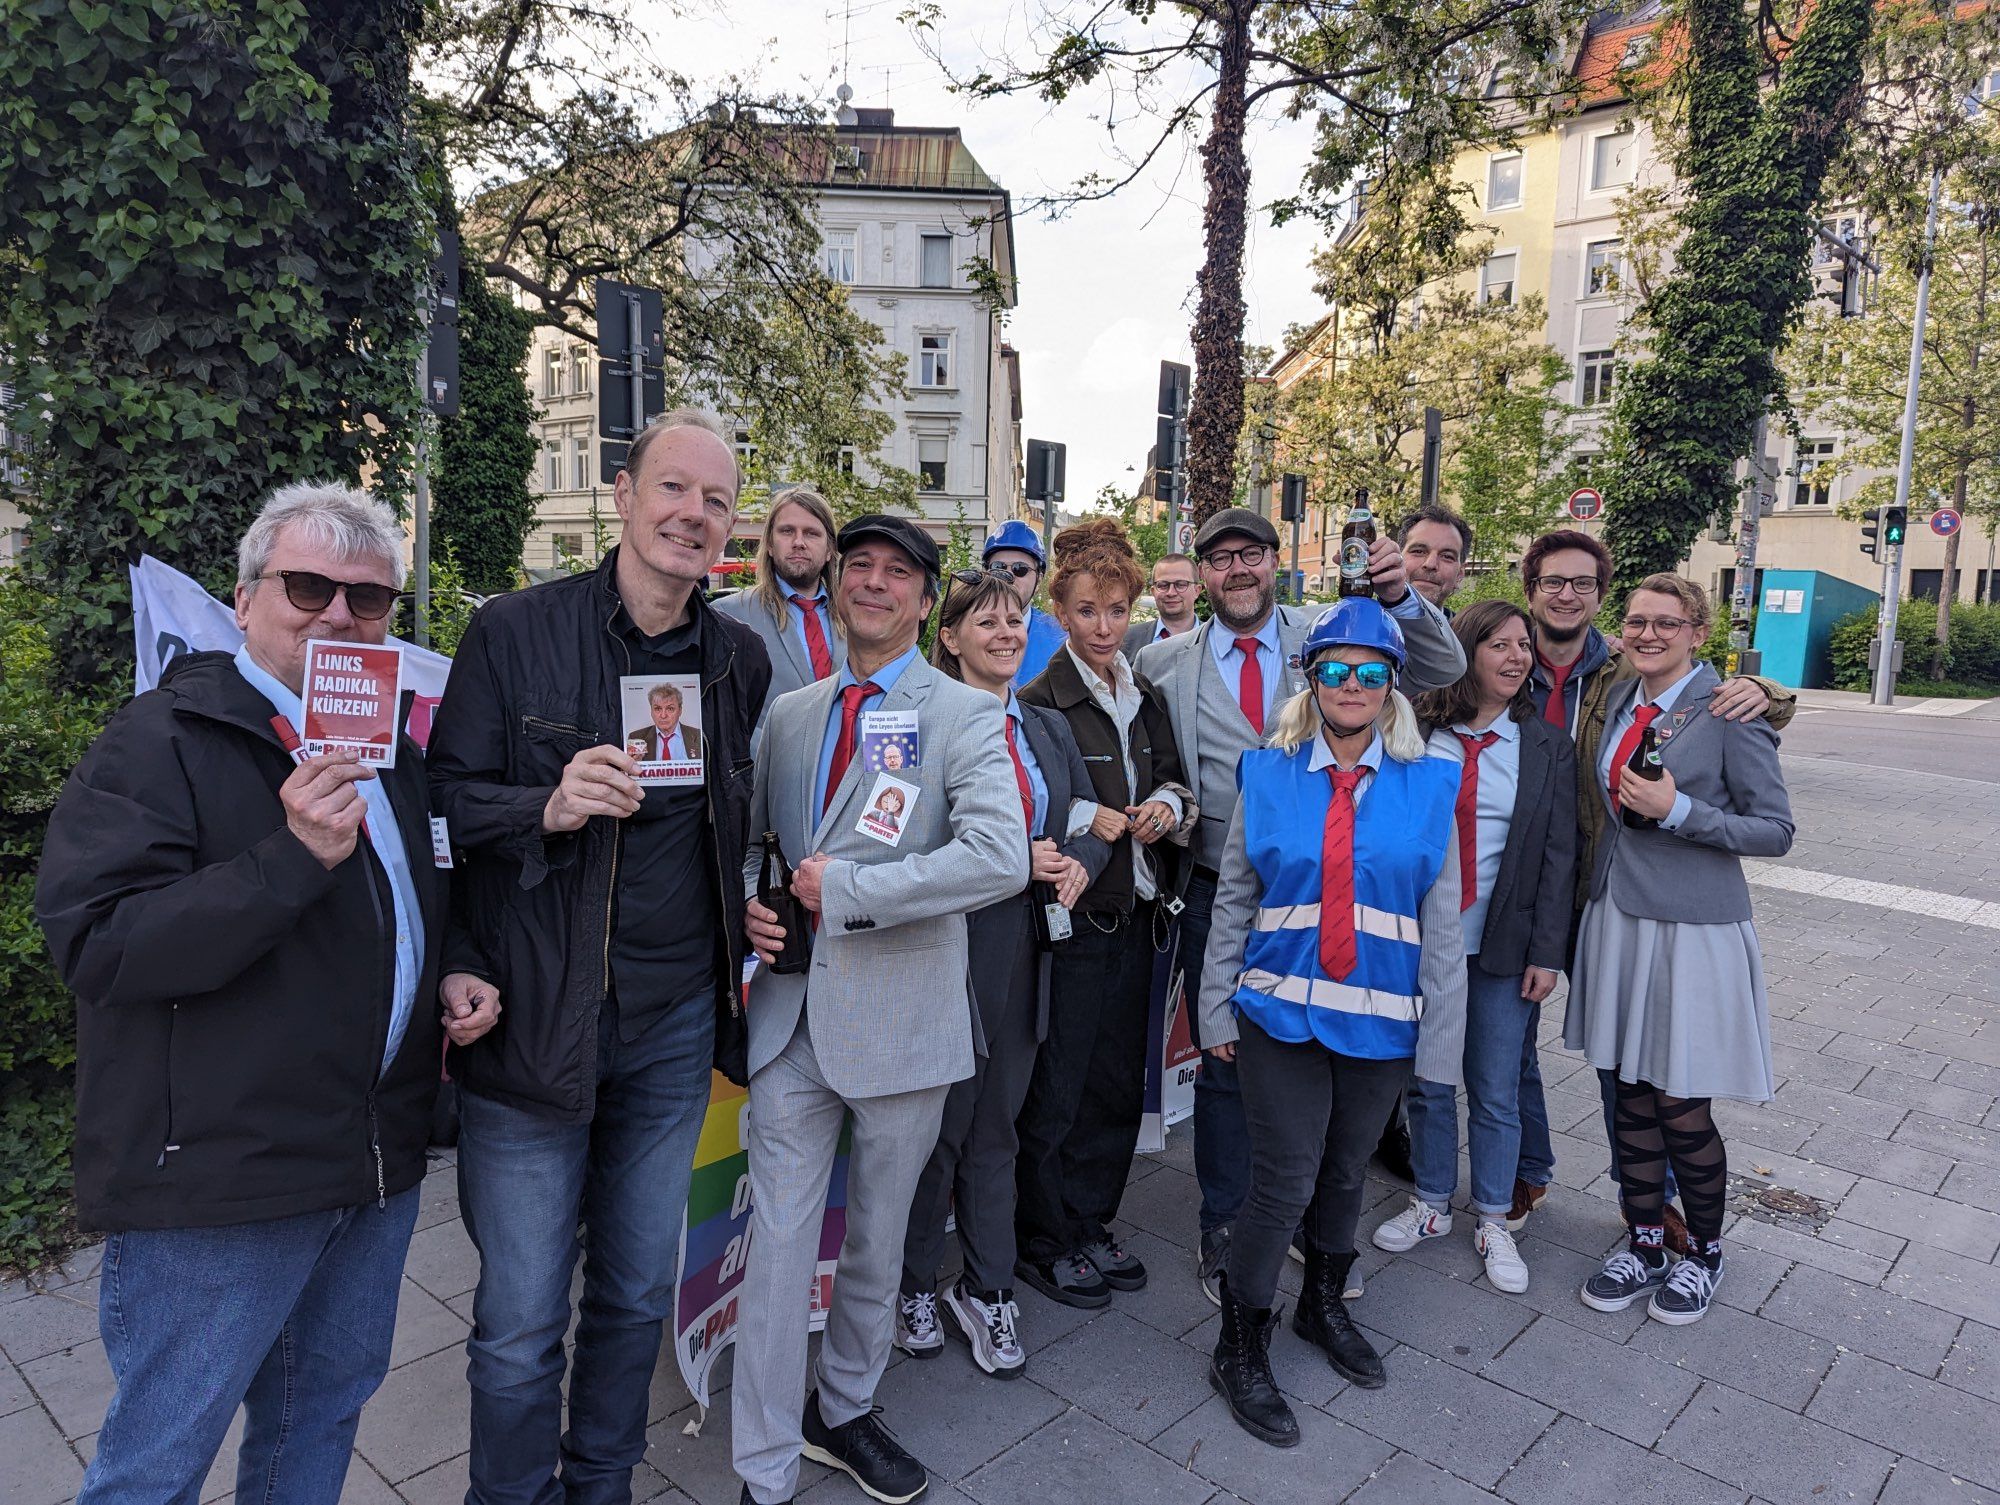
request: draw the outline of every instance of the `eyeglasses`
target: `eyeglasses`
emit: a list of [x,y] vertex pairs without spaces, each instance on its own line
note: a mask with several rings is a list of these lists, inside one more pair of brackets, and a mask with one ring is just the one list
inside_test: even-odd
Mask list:
[[1330,688],[1343,687],[1351,677],[1362,688],[1373,690],[1384,689],[1390,685],[1393,675],[1389,664],[1371,663],[1356,665],[1334,660],[1317,662],[1308,672],[1320,684]]
[[1155,580],[1152,585],[1152,589],[1156,594],[1164,592],[1188,590],[1194,588],[1195,582],[1174,580],[1161,581]]
[[1532,589],[1539,594],[1546,596],[1558,596],[1567,588],[1580,599],[1598,594],[1601,588],[1597,576],[1572,577],[1538,576],[1532,585]]
[[1269,546],[1261,544],[1251,544],[1234,549],[1213,549],[1204,556],[1204,562],[1214,569],[1227,570],[1239,563],[1246,568],[1260,567],[1274,552]]
[[[970,587],[995,579],[1008,581],[1015,577],[1010,567],[1000,566],[962,568],[951,572],[950,579],[954,583]],[[1025,572],[1032,566],[1017,566],[1013,568]]]
[[1691,624],[1687,619],[1664,617],[1659,618],[1627,617],[1621,622],[1624,636],[1637,638],[1651,632],[1662,638],[1668,637]]
[[372,621],[382,619],[406,593],[392,586],[371,582],[337,581],[316,572],[281,570],[256,577],[259,581],[273,578],[281,580],[288,603],[300,611],[316,613],[325,610],[338,592],[345,592],[347,607],[355,618]]
[[1037,572],[1037,565],[1019,561],[1006,564],[990,565],[985,568],[990,573],[1020,579]]

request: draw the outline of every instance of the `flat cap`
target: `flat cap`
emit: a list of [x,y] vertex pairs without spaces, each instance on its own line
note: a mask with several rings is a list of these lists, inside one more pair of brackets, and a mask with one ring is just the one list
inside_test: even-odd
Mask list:
[[836,541],[837,550],[842,556],[868,539],[881,539],[899,547],[921,566],[933,580],[941,574],[941,560],[936,544],[922,527],[912,519],[883,514],[867,514],[852,520],[840,529]]
[[1197,556],[1204,555],[1212,544],[1228,534],[1237,534],[1275,549],[1279,542],[1278,535],[1270,520],[1246,508],[1229,508],[1213,514],[1202,526],[1194,539],[1193,550]]

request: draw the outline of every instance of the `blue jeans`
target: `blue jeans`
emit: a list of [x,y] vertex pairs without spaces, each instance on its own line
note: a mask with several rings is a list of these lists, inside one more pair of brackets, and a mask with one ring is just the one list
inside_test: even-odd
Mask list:
[[[619,1040],[612,1001],[600,1011],[595,1116],[587,1123],[563,1123],[468,1092],[462,1096],[458,1168],[462,1217],[482,1260],[468,1353],[472,1419],[467,1505],[626,1505],[632,1468],[643,1458],[650,1386],[675,1291],[679,1241],[693,1158],[709,1099],[714,1017],[707,993],[668,1009],[631,1041]],[[566,1433],[562,1431],[565,1334],[571,1317],[571,1280],[580,1250],[585,1264]]]
[[[1468,959],[1464,1072],[1468,1103],[1468,1134],[1473,1209],[1480,1214],[1503,1217],[1512,1206],[1513,1184],[1521,1161],[1523,1133],[1519,1099],[1523,1038],[1533,1041],[1540,1007],[1520,997],[1522,976],[1495,977],[1479,969],[1475,956]],[[1448,1207],[1456,1189],[1458,1133],[1455,1089],[1418,1078],[1408,1094],[1413,1164],[1419,1196],[1436,1207]]]
[[100,1279],[100,1329],[116,1385],[78,1505],[193,1505],[240,1403],[247,1409],[235,1487],[238,1501],[334,1505],[341,1495],[360,1412],[388,1370],[403,1265],[418,1209],[420,1191],[414,1187],[380,1205],[366,1205],[252,1224],[116,1233],[107,1240]]
[[1536,1022],[1527,1030],[1522,1044],[1518,1096],[1520,1124],[1520,1155],[1516,1178],[1533,1186],[1546,1187],[1552,1179],[1555,1161],[1545,1095],[1539,1065],[1538,1031],[1539,1011]]
[[[1204,1053],[1195,1079],[1193,1116],[1195,1169],[1201,1196],[1199,1227],[1204,1234],[1233,1223],[1250,1190],[1251,1146],[1236,1064]],[[1193,871],[1184,896],[1185,907],[1180,918],[1180,958],[1184,973],[1185,1004],[1198,1027],[1200,982],[1211,928],[1216,879],[1203,869]]]

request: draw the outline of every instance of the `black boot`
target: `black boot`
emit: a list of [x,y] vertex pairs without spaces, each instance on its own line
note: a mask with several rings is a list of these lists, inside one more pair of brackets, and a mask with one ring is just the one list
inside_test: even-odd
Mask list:
[[1220,1277],[1221,1330],[1213,1353],[1209,1376],[1212,1387],[1224,1398],[1237,1422],[1250,1434],[1267,1443],[1284,1448],[1296,1447],[1301,1439],[1296,1417],[1277,1387],[1269,1363],[1269,1344],[1278,1319],[1270,1308],[1246,1308],[1229,1292],[1226,1273]]
[[1326,1255],[1307,1248],[1302,1291],[1294,1313],[1293,1332],[1321,1349],[1337,1371],[1359,1388],[1374,1389],[1386,1385],[1386,1372],[1378,1354],[1352,1321],[1342,1295],[1356,1254]]

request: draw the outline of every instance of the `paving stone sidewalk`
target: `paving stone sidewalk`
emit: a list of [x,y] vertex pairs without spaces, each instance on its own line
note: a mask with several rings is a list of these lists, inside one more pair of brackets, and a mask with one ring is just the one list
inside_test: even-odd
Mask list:
[[[933,1473],[932,1500],[1017,1505],[1076,1500],[1212,1505],[1456,1505],[1470,1501],[1947,1505],[2000,1501],[2000,980],[1995,930],[1897,908],[1762,887],[1754,890],[1771,991],[1779,1089],[1770,1106],[1722,1108],[1736,1190],[1719,1309],[1690,1329],[1583,1308],[1575,1288],[1620,1236],[1594,1079],[1553,1041],[1559,1006],[1545,1020],[1543,1065],[1559,1158],[1556,1189],[1521,1238],[1533,1284],[1517,1298],[1486,1284],[1464,1218],[1453,1237],[1396,1257],[1365,1250],[1367,1292],[1354,1309],[1387,1357],[1389,1387],[1357,1392],[1282,1327],[1273,1362],[1302,1419],[1303,1443],[1290,1453],[1262,1447],[1236,1428],[1204,1379],[1217,1319],[1193,1278],[1197,1199],[1187,1134],[1136,1166],[1121,1217],[1131,1247],[1154,1272],[1148,1289],[1087,1315],[1023,1294],[1027,1375],[1006,1385],[982,1378],[956,1344],[933,1363],[896,1362],[879,1391],[887,1422]],[[344,1501],[442,1505],[465,1494],[465,1336],[478,1263],[459,1221],[449,1158],[430,1177],[404,1283],[392,1374],[365,1414]],[[1832,763],[1787,756],[1802,837],[1787,866],[1984,899],[2000,898],[2000,786],[1914,774],[1886,782]],[[84,1252],[48,1280],[0,1290],[0,1505],[60,1505],[75,1494],[111,1387],[96,1326],[96,1252]],[[732,1505],[726,1357],[715,1407],[702,1423],[667,1358],[653,1385],[649,1455],[635,1499]],[[819,1505],[862,1498],[847,1481],[807,1465],[801,1496]],[[203,1490],[204,1503],[230,1494],[234,1437]],[[1396,1209],[1406,1189],[1379,1182],[1363,1228]]]

